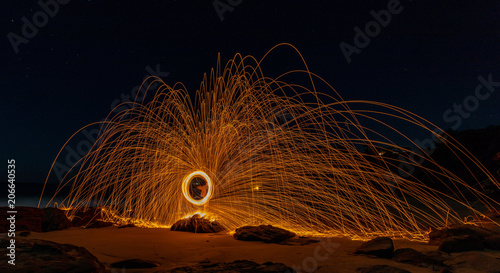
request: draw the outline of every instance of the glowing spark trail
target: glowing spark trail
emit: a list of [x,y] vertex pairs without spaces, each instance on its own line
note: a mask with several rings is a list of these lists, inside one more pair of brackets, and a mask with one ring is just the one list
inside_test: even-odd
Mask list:
[[[207,174],[202,171],[195,171],[190,174],[183,179],[182,186],[182,191],[185,198],[190,202],[196,205],[202,205],[206,203],[212,196],[213,186],[212,182],[210,178]],[[194,198],[190,192],[191,183],[195,177],[202,177],[206,183],[206,185],[200,185],[195,188],[201,191],[200,198]]]
[[[409,238],[423,238],[430,226],[441,226],[454,222],[464,222],[464,217],[455,211],[466,209],[473,217],[485,216],[470,205],[464,194],[472,196],[487,208],[498,207],[499,203],[478,191],[420,151],[395,144],[394,137],[415,144],[401,131],[402,125],[424,130],[449,147],[471,173],[477,169],[499,187],[498,181],[462,146],[423,118],[396,106],[370,101],[344,101],[330,85],[308,69],[300,54],[292,45],[277,45],[297,52],[303,68],[272,77],[264,75],[263,61],[269,59],[274,47],[259,61],[252,57],[238,54],[222,68],[220,62],[202,82],[193,101],[181,83],[170,87],[156,78],[147,79],[141,88],[146,88],[154,82],[161,83],[149,101],[120,112],[103,125],[99,137],[90,151],[61,182],[59,189],[70,186],[71,192],[60,206],[75,208],[67,211],[70,218],[77,210],[94,205],[105,206],[110,213],[110,220],[125,219],[147,226],[169,226],[185,216],[196,212],[205,213],[229,230],[248,224],[270,224],[288,229],[300,234],[316,234],[345,235],[355,238],[366,238],[374,235],[401,236]],[[383,156],[381,151],[397,150],[400,157],[389,159]],[[423,176],[412,175],[411,168],[420,168]],[[421,158],[428,162],[420,167]],[[360,146],[374,153],[361,151]]]

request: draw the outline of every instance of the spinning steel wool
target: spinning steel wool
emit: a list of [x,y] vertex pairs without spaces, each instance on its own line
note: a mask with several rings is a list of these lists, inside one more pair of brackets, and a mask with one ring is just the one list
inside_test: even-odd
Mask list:
[[[401,236],[409,238],[424,238],[429,226],[442,226],[452,222],[463,222],[465,218],[454,211],[466,209],[471,216],[485,216],[470,206],[464,192],[489,208],[500,204],[473,188],[423,153],[396,145],[389,137],[393,135],[412,143],[409,138],[392,126],[391,120],[428,131],[434,138],[452,148],[456,156],[463,160],[464,168],[474,166],[498,185],[489,172],[458,143],[427,121],[403,109],[387,104],[369,101],[344,101],[330,85],[309,70],[303,60],[304,69],[289,71],[273,78],[264,76],[263,63],[274,48],[259,61],[250,56],[244,57],[238,54],[222,68],[220,62],[203,81],[193,101],[182,84],[168,86],[155,77],[145,82],[141,88],[146,88],[154,82],[161,82],[150,101],[120,112],[103,125],[98,139],[87,155],[75,166],[71,176],[67,175],[59,187],[71,187],[70,193],[59,206],[75,208],[67,211],[70,218],[77,210],[94,205],[105,206],[110,220],[126,219],[144,226],[169,226],[179,219],[196,212],[204,213],[230,230],[246,224],[270,224],[288,229],[300,234],[346,235],[355,238],[366,238],[374,235]],[[438,187],[432,187],[413,176],[407,167],[418,168],[422,158],[430,163],[421,169]],[[400,158],[387,160],[380,150],[398,150]],[[291,83],[285,79],[302,77],[299,83]],[[361,152],[360,146],[375,153]],[[294,49],[290,44],[277,46]]]

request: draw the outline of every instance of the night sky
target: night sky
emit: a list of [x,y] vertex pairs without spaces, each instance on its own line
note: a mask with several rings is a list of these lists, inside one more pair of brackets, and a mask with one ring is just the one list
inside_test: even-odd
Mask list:
[[[152,0],[134,1],[86,1],[40,0],[49,6],[47,11],[36,1],[7,0],[2,4],[2,30],[0,78],[0,109],[2,170],[6,169],[7,159],[16,158],[17,182],[43,182],[53,160],[67,139],[82,126],[104,119],[117,100],[128,100],[132,89],[153,71],[169,85],[182,81],[192,93],[198,88],[204,73],[215,65],[219,51],[224,63],[236,53],[260,57],[276,44],[284,42],[293,44],[301,51],[310,69],[329,82],[346,100],[357,99],[381,101],[408,109],[441,127],[461,130],[500,125],[500,60],[500,1],[393,1],[253,1],[249,0],[171,1]],[[465,119],[452,112],[447,119],[442,117],[454,104],[473,103],[477,86],[481,83],[479,77],[491,82],[480,89],[478,104],[470,106]],[[347,59],[339,44],[355,47],[356,26],[364,33],[366,24],[381,30],[373,29],[369,43],[361,44]],[[374,23],[374,14],[387,14],[386,10],[392,10],[390,22]],[[287,61],[275,57],[276,70],[286,71]]]

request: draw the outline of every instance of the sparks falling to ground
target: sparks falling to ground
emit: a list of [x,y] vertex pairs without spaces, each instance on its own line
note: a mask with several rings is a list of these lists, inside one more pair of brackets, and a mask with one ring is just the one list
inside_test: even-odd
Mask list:
[[[500,204],[478,191],[423,153],[396,145],[389,135],[412,141],[395,127],[390,121],[424,130],[450,147],[467,169],[471,166],[480,170],[500,188],[498,181],[462,146],[426,120],[403,109],[387,104],[369,101],[346,101],[325,81],[310,71],[298,51],[302,68],[271,78],[263,74],[262,63],[276,49],[272,49],[260,60],[238,54],[223,67],[220,62],[203,81],[193,101],[183,84],[169,86],[157,79],[150,79],[141,86],[153,94],[151,100],[120,112],[103,125],[98,139],[90,151],[61,182],[60,187],[71,187],[70,195],[59,206],[75,208],[68,211],[70,218],[76,210],[95,205],[106,207],[113,219],[125,219],[148,226],[169,226],[185,216],[198,212],[204,213],[229,230],[248,224],[270,224],[288,229],[300,234],[346,235],[356,239],[376,235],[399,236],[421,239],[431,226],[436,227],[466,220],[455,211],[457,204],[474,218],[486,218],[468,203],[470,196],[489,209]],[[415,177],[409,169],[420,167],[421,158],[429,162],[423,170],[428,178],[441,187],[432,187]],[[360,145],[372,151],[400,150],[400,159],[385,160],[381,153],[367,154],[359,150]],[[162,86],[155,90],[148,90],[153,82],[160,82]],[[289,82],[297,76],[306,79],[295,83]],[[295,50],[294,46],[282,44],[277,46]]]

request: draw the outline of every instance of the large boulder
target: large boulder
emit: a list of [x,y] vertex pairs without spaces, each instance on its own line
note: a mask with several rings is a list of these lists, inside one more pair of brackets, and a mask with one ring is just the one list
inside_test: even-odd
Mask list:
[[459,252],[471,250],[480,250],[486,248],[494,250],[500,250],[500,236],[497,232],[480,227],[471,225],[464,224],[462,225],[457,225],[441,229],[432,230],[429,235],[429,245],[438,245],[439,249],[449,253],[454,252]]
[[447,269],[449,268],[441,261],[443,260],[430,256],[429,256],[411,248],[403,248],[401,249],[397,249],[393,254],[393,260],[397,262],[410,264],[415,265],[421,267],[432,267],[434,270]]
[[66,216],[65,212],[57,208],[46,208],[42,210],[44,210],[42,222],[42,231],[44,232],[58,230],[66,229],[72,227],[72,224]]
[[287,230],[269,225],[260,225],[258,226],[244,226],[239,228],[235,230],[233,236],[236,240],[251,241],[262,241],[268,243],[278,243],[295,236],[295,233],[291,232]]
[[[16,221],[15,226],[16,231],[27,231],[42,232],[42,224],[44,211],[41,209],[29,207],[16,207],[16,212],[15,217]],[[11,216],[6,212],[10,209],[3,207],[0,211],[0,219],[7,219],[8,216]],[[9,226],[1,224],[0,227],[0,232],[5,233],[9,231]]]
[[[45,232],[66,229],[74,226],[76,227],[93,228],[104,227],[113,225],[113,223],[105,221],[101,207],[81,208],[76,211],[70,213],[74,214],[71,221],[66,216],[66,211],[56,208],[46,208],[42,209],[29,207],[17,207],[15,216],[16,220],[16,231],[24,231]],[[0,218],[5,219],[9,216],[7,213],[8,209],[4,207],[0,211]],[[0,233],[6,233],[9,229],[9,225],[0,225]]]
[[371,255],[383,258],[391,258],[393,254],[394,249],[393,240],[387,237],[378,237],[364,243],[355,250],[353,254],[360,254]]
[[482,253],[476,252],[465,252],[455,256],[451,259],[444,262],[453,268],[453,273],[472,273],[476,272],[487,273],[500,273],[500,260]]
[[192,217],[186,218],[180,220],[174,223],[171,227],[171,231],[184,231],[198,233],[216,233],[225,230],[217,221],[213,221],[202,217],[198,214],[194,214]]
[[[15,215],[16,222],[15,231],[25,231],[44,232],[65,229],[73,226],[66,216],[64,211],[57,208],[46,208],[42,209],[29,207],[16,207],[17,213]],[[8,217],[7,208],[2,208],[0,211],[0,217],[5,220]],[[0,233],[8,232],[10,226],[6,225],[0,225]]]
[[438,249],[440,251],[448,253],[462,252],[466,251],[479,250],[483,250],[485,246],[482,239],[475,235],[463,235],[459,236],[455,236],[447,238],[442,242]]
[[433,229],[429,234],[429,240],[428,245],[439,245],[447,238],[456,236],[469,235],[473,235],[478,237],[482,239],[483,238],[495,235],[495,232],[489,230],[484,228],[472,225],[464,224],[460,224],[462,225],[457,225],[449,227],[438,229]]
[[[32,272],[43,273],[63,273],[70,272],[74,273],[95,272],[108,272],[103,265],[97,258],[84,248],[68,244],[60,244],[48,241],[42,240],[27,239],[16,237],[15,245],[16,249],[15,256],[15,267],[5,262],[0,263],[0,272],[17,272],[28,273]],[[0,240],[0,245],[2,249],[6,249],[9,245],[9,238],[4,238]]]
[[181,267],[165,271],[165,273],[183,273],[187,272],[194,273],[214,273],[225,272],[266,273],[290,273],[295,271],[281,263],[265,262],[267,263],[259,264],[253,261],[243,260],[237,260],[232,262],[226,263],[201,263],[196,265],[190,266]]

